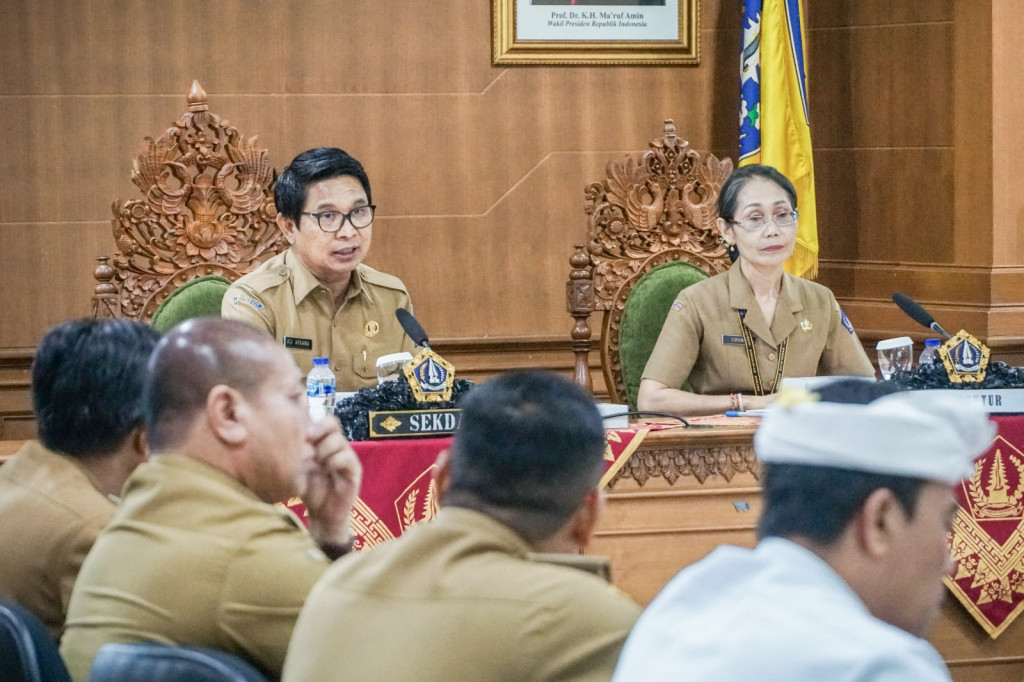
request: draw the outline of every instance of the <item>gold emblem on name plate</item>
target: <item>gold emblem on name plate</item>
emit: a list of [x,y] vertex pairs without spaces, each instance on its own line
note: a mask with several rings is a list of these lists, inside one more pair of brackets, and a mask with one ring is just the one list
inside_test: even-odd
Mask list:
[[809,320],[805,318],[805,319],[801,321],[800,325],[801,329],[805,332],[809,332],[812,330],[813,326]]
[[371,338],[375,337],[380,331],[380,326],[378,322],[374,320],[369,320],[364,326],[364,335]]

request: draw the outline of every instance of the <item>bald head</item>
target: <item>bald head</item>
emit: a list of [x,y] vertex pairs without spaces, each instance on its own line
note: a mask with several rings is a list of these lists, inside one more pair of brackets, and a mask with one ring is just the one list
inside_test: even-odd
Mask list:
[[265,376],[271,371],[278,347],[266,333],[243,323],[215,318],[195,318],[176,326],[165,335],[154,351],[149,363],[149,379],[144,395],[145,417],[153,450],[158,452],[178,445],[195,418],[204,407],[211,389],[218,385],[226,385],[249,397],[259,389]]

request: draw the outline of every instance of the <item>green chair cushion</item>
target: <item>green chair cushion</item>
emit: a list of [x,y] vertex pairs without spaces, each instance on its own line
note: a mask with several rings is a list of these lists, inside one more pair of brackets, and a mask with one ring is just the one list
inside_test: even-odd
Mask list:
[[660,333],[672,303],[682,289],[710,277],[703,269],[683,261],[674,261],[659,265],[647,272],[636,284],[628,296],[622,315],[620,324],[619,353],[628,404],[631,409],[636,409],[637,393],[644,369]]
[[151,320],[152,327],[162,334],[180,322],[195,317],[220,315],[222,298],[231,284],[229,279],[215,275],[205,275],[193,279],[171,292],[155,311]]

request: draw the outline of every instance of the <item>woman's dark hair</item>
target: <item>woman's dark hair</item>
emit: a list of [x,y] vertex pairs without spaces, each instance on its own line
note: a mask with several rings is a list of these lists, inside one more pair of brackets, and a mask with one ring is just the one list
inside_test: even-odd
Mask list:
[[771,165],[754,164],[736,169],[726,180],[720,192],[718,200],[718,213],[720,217],[731,222],[735,217],[737,200],[740,192],[751,179],[762,178],[771,181],[780,187],[787,195],[793,209],[797,209],[797,193],[791,181]]

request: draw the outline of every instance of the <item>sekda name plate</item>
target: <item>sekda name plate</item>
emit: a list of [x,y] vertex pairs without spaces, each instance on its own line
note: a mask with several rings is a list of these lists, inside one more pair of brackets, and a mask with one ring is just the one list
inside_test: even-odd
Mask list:
[[393,411],[370,411],[369,416],[369,439],[400,438],[408,438],[451,435],[458,427],[461,417],[461,409],[431,409],[427,410]]

